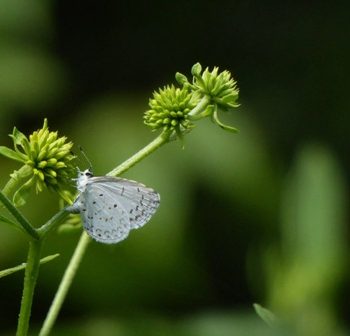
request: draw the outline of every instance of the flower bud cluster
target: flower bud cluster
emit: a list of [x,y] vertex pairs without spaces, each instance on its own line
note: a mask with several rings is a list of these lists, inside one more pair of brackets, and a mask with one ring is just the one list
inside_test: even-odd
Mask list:
[[26,151],[27,157],[26,164],[32,167],[34,175],[37,176],[37,183],[36,185],[37,191],[42,191],[44,186],[55,187],[67,181],[71,177],[74,170],[72,163],[74,156],[71,152],[72,144],[71,142],[66,143],[67,137],[58,137],[58,132],[50,132],[47,125],[47,121],[45,118],[43,128],[34,132],[29,137],[29,141],[26,147],[23,147],[30,149]]
[[230,72],[226,70],[219,72],[219,67],[214,67],[212,71],[209,71],[209,68],[206,68],[202,74],[202,69],[199,62],[192,67],[193,81],[192,85],[193,90],[201,95],[205,95],[209,97],[213,102],[217,104],[221,107],[225,109],[234,108],[240,106],[237,102],[239,91],[236,85],[236,81],[232,77]]
[[70,182],[71,178],[75,175],[74,156],[71,151],[73,144],[67,141],[67,137],[59,137],[57,132],[50,132],[46,118],[42,128],[34,132],[28,137],[15,128],[10,136],[13,140],[14,144],[14,150],[3,146],[0,147],[0,153],[10,158],[23,163],[24,167],[18,171],[16,171],[11,175],[13,178],[20,179],[24,181],[21,187],[16,193],[13,200],[19,205],[25,202],[25,195],[34,187],[36,192],[40,192],[46,187],[57,191],[63,198],[68,199],[65,195],[67,186]]
[[239,106],[237,102],[239,90],[236,85],[236,81],[232,77],[230,72],[226,70],[220,72],[218,67],[214,67],[211,72],[207,67],[202,74],[202,66],[197,62],[192,68],[193,79],[189,81],[186,76],[177,72],[175,77],[181,88],[176,88],[173,85],[165,87],[153,93],[153,97],[149,101],[150,109],[145,112],[144,119],[145,124],[154,130],[159,129],[174,131],[180,137],[194,127],[194,121],[207,117],[211,117],[211,120],[222,128],[229,131],[236,132],[236,128],[223,124],[218,118],[218,110],[226,111]]
[[157,92],[153,92],[153,96],[149,101],[150,109],[144,113],[144,123],[154,129],[172,130],[189,129],[193,127],[193,125],[188,117],[188,113],[196,106],[197,100],[189,90],[185,88],[177,88],[173,85],[167,86]]

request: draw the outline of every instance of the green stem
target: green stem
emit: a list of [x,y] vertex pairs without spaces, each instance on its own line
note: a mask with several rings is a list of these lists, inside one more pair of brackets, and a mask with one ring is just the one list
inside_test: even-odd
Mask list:
[[59,224],[63,222],[70,213],[69,213],[66,208],[62,209],[57,213],[48,221],[37,230],[37,231],[41,237],[47,236],[46,235],[47,233],[53,229]]
[[19,211],[5,195],[1,190],[0,192],[0,201],[6,208],[16,219],[18,222],[29,236],[34,239],[39,239],[39,236],[36,230],[29,222]]
[[[23,263],[17,266],[0,271],[0,278],[10,275],[14,273],[22,270],[26,268],[27,264],[28,263]],[[40,264],[43,264],[48,262],[58,257],[60,255],[58,254],[54,254],[40,259]]]
[[41,241],[35,240],[37,241],[32,240],[29,244],[29,249],[26,267],[24,281],[23,293],[22,298],[20,312],[18,322],[17,331],[16,336],[23,336],[27,335],[29,326],[29,322],[34,292],[39,270],[40,263]]
[[[84,232],[83,232],[72,257],[67,267],[64,275],[59,286],[58,290],[52,303],[41,330],[39,336],[45,336],[49,334],[56,320],[72,282],[77,272],[79,266],[90,241],[90,237]],[[130,158],[107,174],[111,176],[116,176],[121,174],[152,153],[164,144],[168,142],[171,132],[165,131],[150,143]],[[43,235],[46,231],[45,226],[50,224],[48,223],[40,229],[40,230]]]
[[161,134],[146,146],[127,160],[111,171],[106,175],[113,176],[117,176],[121,174],[129,169],[137,163],[149,155],[157,149],[164,144],[169,141],[169,139],[171,132],[167,131],[163,131]]
[[203,96],[200,101],[189,113],[189,115],[193,120],[200,119],[201,115],[207,106],[210,102],[210,98],[207,96]]
[[49,334],[56,320],[67,294],[79,266],[90,241],[90,237],[84,232],[83,232],[76,248],[60,284],[53,301],[47,315],[42,328],[38,336],[45,336]]

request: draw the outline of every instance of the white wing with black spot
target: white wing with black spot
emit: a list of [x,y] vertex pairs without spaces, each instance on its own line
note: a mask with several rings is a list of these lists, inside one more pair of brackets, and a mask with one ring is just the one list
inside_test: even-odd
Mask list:
[[97,185],[93,184],[89,184],[84,192],[79,196],[78,200],[84,228],[92,238],[99,242],[110,244],[119,242],[128,236],[130,229],[130,223],[126,211],[114,198],[113,194],[107,191],[103,190]]
[[131,228],[136,229],[141,227],[148,222],[156,211],[160,203],[160,195],[151,188],[149,188],[142,184],[131,180],[124,179],[105,176],[106,177],[93,177],[92,180],[96,185],[100,185],[104,190],[109,191],[113,194],[115,198],[127,212],[129,219]]
[[140,183],[130,180],[106,176],[99,177],[91,177],[86,184],[86,188],[79,196],[73,205],[81,214],[83,221],[83,225],[89,235],[97,241],[108,244],[117,243],[127,237],[131,229],[139,228],[148,222],[159,206],[160,200],[159,194],[152,189],[147,187]]

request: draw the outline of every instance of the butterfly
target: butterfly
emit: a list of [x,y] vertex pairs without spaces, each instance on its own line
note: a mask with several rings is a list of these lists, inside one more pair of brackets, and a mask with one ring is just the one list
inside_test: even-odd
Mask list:
[[109,244],[117,243],[125,239],[128,235],[130,230],[139,228],[148,222],[156,211],[160,203],[160,195],[155,191],[138,182],[126,179],[109,176],[94,176],[88,168],[87,170],[78,172],[77,184],[77,188],[80,193],[70,209],[71,212],[80,213],[82,218],[84,228],[89,235],[98,242]]

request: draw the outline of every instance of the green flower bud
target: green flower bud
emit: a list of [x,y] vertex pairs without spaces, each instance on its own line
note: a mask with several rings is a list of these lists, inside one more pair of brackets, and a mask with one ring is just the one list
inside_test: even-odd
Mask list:
[[185,89],[192,93],[193,96],[197,97],[198,105],[193,110],[188,112],[188,119],[192,122],[210,116],[212,121],[223,129],[233,132],[237,132],[236,128],[224,124],[218,119],[218,111],[225,111],[240,106],[237,102],[239,90],[236,85],[236,81],[232,78],[231,73],[227,70],[220,72],[218,67],[214,67],[211,72],[207,67],[202,74],[202,67],[200,63],[197,63],[192,66],[191,72],[193,76],[192,83],[188,81],[187,77],[179,73],[175,76],[178,83]]
[[0,154],[23,163],[31,170],[31,174],[24,176],[16,176],[23,179],[23,187],[17,191],[15,197],[18,201],[17,204],[23,204],[25,200],[23,196],[25,194],[20,190],[25,190],[27,196],[28,190],[33,187],[38,192],[42,191],[46,187],[52,189],[57,192],[63,197],[72,177],[75,175],[75,169],[74,162],[75,156],[70,152],[73,145],[71,142],[66,142],[67,137],[58,137],[58,132],[50,132],[48,128],[48,123],[46,118],[42,128],[32,133],[28,138],[22,133],[15,128],[11,136],[14,142],[14,151],[6,147],[0,146]]
[[192,87],[194,91],[198,92],[201,95],[205,95],[210,98],[212,103],[216,103],[220,108],[226,109],[238,107],[240,105],[237,103],[238,95],[239,91],[236,85],[236,81],[232,77],[230,72],[226,70],[219,72],[219,68],[215,67],[211,72],[207,67],[201,75],[201,67],[198,66],[198,63],[192,67],[192,72],[194,76]]
[[181,85],[185,85],[183,84],[188,83],[188,80],[186,76],[178,72],[175,74],[175,78],[177,82]]
[[200,74],[202,71],[202,67],[200,63],[198,62],[192,66],[191,72],[193,76],[200,76]]
[[182,88],[176,88],[173,86],[167,86],[157,92],[153,92],[153,97],[149,101],[150,110],[146,111],[144,115],[144,123],[155,131],[157,129],[172,130],[179,134],[183,131],[191,129],[193,125],[188,118],[188,114],[196,105],[198,101],[190,91],[184,87]]

